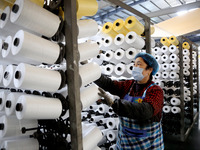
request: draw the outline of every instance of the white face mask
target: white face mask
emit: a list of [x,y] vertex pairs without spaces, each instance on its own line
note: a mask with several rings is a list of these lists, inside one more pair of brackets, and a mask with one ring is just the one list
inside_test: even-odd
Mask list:
[[132,71],[132,75],[136,81],[141,81],[144,77],[144,75],[142,73],[144,69],[142,68],[137,67],[133,67]]

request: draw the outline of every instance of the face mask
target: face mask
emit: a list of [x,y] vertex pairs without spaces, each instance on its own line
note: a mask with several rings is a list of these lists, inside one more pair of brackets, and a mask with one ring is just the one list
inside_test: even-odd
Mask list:
[[144,77],[144,75],[142,73],[144,69],[142,68],[137,67],[133,67],[132,72],[132,74],[135,80],[137,81],[141,81]]

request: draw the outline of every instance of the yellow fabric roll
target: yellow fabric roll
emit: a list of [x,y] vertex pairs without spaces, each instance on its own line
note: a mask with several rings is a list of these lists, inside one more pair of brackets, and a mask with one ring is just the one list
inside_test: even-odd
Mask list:
[[140,35],[144,32],[144,28],[143,24],[142,24],[136,19],[137,18],[133,16],[129,16],[125,21],[125,26],[128,30],[136,32],[139,36]]
[[169,47],[170,45],[170,43],[167,37],[162,37],[160,41],[162,44]]
[[122,19],[118,19],[114,21],[116,22],[113,23],[113,29],[118,33],[125,35],[129,32],[131,31],[129,30],[125,27],[125,21]]
[[174,36],[170,36],[169,38],[169,42],[172,44],[177,46],[179,43],[178,39]]
[[59,8],[59,14],[58,15],[62,17],[63,21],[64,19],[64,12],[60,6]]
[[[5,1],[13,5],[14,4],[16,0],[3,0],[4,1]],[[1,1],[2,1],[2,0],[1,0]]]
[[183,50],[184,49],[188,49],[189,51],[190,47],[190,46],[188,42],[184,42],[182,45]]
[[77,19],[79,19],[83,16],[92,16],[96,14],[98,10],[98,4],[96,0],[77,0]]
[[110,22],[106,22],[108,23],[105,23],[102,29],[102,32],[106,34],[107,34],[113,38],[115,38],[115,37],[118,33],[117,32],[113,30],[113,24]]
[[155,31],[155,27],[154,26],[150,26],[151,30],[151,36]]
[[43,7],[44,3],[44,0],[29,0],[36,4],[42,7]]
[[0,0],[0,12],[4,12],[2,11],[8,6],[12,7],[14,5],[6,1],[2,0]]

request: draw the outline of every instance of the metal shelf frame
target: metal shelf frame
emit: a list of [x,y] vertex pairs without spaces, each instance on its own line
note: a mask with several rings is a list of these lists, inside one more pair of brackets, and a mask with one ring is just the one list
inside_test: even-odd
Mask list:
[[[83,149],[83,145],[81,119],[81,113],[82,107],[81,109],[80,94],[80,87],[79,66],[79,62],[78,45],[77,40],[78,34],[78,30],[76,12],[76,0],[65,0],[64,3],[65,13],[64,11],[65,29],[66,55],[65,57],[67,61],[67,77],[68,93],[69,105],[70,123],[71,145],[71,149],[74,150],[81,150]],[[137,15],[145,20],[145,34],[146,42],[145,40],[146,47],[146,51],[147,53],[151,53],[150,30],[150,18],[129,6],[119,0],[107,0],[114,4],[123,8]]]

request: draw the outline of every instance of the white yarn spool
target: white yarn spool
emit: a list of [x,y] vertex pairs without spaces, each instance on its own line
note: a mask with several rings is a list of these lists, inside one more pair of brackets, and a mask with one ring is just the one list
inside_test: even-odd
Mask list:
[[155,83],[161,87],[164,87],[164,83],[160,80],[156,80]]
[[126,65],[121,63],[119,63],[115,66],[114,71],[116,75],[116,76],[120,77],[121,76],[125,76],[125,77],[130,75],[126,72]]
[[175,106],[182,104],[181,103],[180,99],[179,99],[175,97],[173,97],[170,101],[172,105],[176,105]]
[[179,72],[180,68],[177,63],[171,63],[170,65],[170,69],[176,72]]
[[191,101],[191,97],[187,96],[189,95],[184,95],[184,101]]
[[80,91],[80,100],[82,105],[82,109],[84,109],[88,107],[96,101],[101,98],[98,94],[99,90],[98,92],[98,87],[94,84],[90,85],[90,86],[85,88]]
[[179,74],[178,76],[177,72],[170,72],[169,77],[172,79],[179,79]]
[[162,109],[164,113],[168,113],[171,112],[171,106],[165,105],[167,106],[163,106],[163,109]]
[[127,59],[125,51],[121,49],[117,49],[114,54],[114,58],[119,62],[123,62],[127,64],[128,63],[130,63],[130,61],[131,60]]
[[90,105],[89,108],[91,110],[97,110],[98,109],[98,105]]
[[162,62],[169,63],[172,61],[170,60],[168,55],[165,54],[161,56],[161,58]]
[[162,55],[162,51],[161,51],[160,47],[156,47],[152,49],[152,53],[154,53],[156,55]]
[[126,70],[129,75],[132,76],[132,71],[134,64],[135,63],[131,63],[127,65],[126,66]]
[[101,119],[105,117],[102,115],[98,115],[100,116],[92,116],[89,121],[90,122],[97,122]]
[[189,76],[190,74],[191,73],[187,70],[189,69],[183,69],[183,73],[185,76]]
[[104,55],[104,60],[108,62],[112,62],[115,63],[113,64],[118,63],[118,59],[117,61],[114,56],[114,52],[111,50],[110,50],[106,51],[106,53]]
[[170,45],[172,46],[169,46],[169,52],[173,54],[178,54],[179,53],[179,49],[174,45]]
[[169,55],[170,54],[169,47],[167,46],[162,46],[161,48],[161,52],[165,55]]
[[97,34],[98,30],[98,25],[96,21],[92,19],[89,19],[85,20],[79,20],[77,21],[78,29],[78,38],[82,38],[94,36]]
[[54,119],[59,118],[62,112],[62,105],[61,100],[60,100],[57,98],[49,98],[40,96],[24,95],[23,95],[18,98],[18,99],[16,107],[16,115],[19,120],[24,119]]
[[197,90],[193,89],[193,94],[197,94]]
[[156,44],[155,40],[152,38],[151,39],[151,48],[154,48]]
[[178,107],[174,106],[171,108],[171,112],[175,114],[182,112],[180,111],[182,110]]
[[3,111],[5,107],[6,102],[6,98],[7,94],[11,93],[7,90],[3,90],[1,91],[0,92],[0,111]]
[[177,54],[171,54],[169,57],[170,60],[176,63],[179,62],[179,58],[178,58]]
[[3,86],[3,77],[4,73],[3,75],[5,67],[2,65],[0,65],[0,86]]
[[119,118],[111,118],[106,121],[106,125],[108,128],[109,129],[113,129],[118,127],[119,122]]
[[190,62],[190,60],[189,56],[185,56],[187,55],[183,56],[183,61],[186,62]]
[[196,51],[192,51],[192,54],[195,58],[197,56],[197,52]]
[[137,49],[142,49],[145,45],[145,41],[138,35],[133,31],[132,31],[128,33],[127,32],[125,39],[126,42],[133,47]]
[[162,64],[161,63],[161,68],[166,71],[171,71],[170,65],[166,63]]
[[183,49],[183,55],[189,56],[190,54],[189,50],[187,49]]
[[[39,34],[43,35],[47,37],[51,37],[55,35],[55,34],[58,30],[61,22],[58,16],[43,8],[28,0],[16,0],[14,4],[12,9],[10,18],[11,22],[28,29]],[[48,23],[48,27],[47,25]]]
[[81,80],[81,86],[84,86],[100,78],[101,74],[101,69],[99,65],[93,62],[91,63],[89,63],[79,67],[79,72]]
[[111,141],[111,142],[116,140],[117,138],[118,131],[116,130],[112,130],[108,131],[106,136],[109,141]]
[[164,71],[162,67],[161,68],[161,64],[158,64],[159,68],[159,72],[160,72]]
[[127,60],[128,58],[129,62],[133,61],[135,57],[137,54],[138,53],[140,52],[134,48],[130,48],[125,51],[126,55],[125,53]]
[[122,34],[118,34],[114,39],[114,43],[119,47],[124,49],[125,50],[131,47],[125,40],[125,36]]
[[12,65],[9,65],[5,68],[4,72],[3,83],[4,87],[14,88],[15,87],[14,84],[14,77],[16,66]]
[[110,150],[115,150],[116,144],[114,144],[110,146],[109,149]]
[[191,94],[190,90],[185,87],[184,88],[184,92],[185,96],[187,96],[191,95]]
[[163,61],[161,58],[161,56],[157,55],[155,55],[155,60],[156,58],[157,62],[161,64]]
[[109,109],[109,106],[108,106],[104,104],[100,104],[99,106],[98,104],[98,109],[97,109],[99,113],[104,114],[102,113],[107,113]]
[[161,78],[161,76],[162,76],[160,72],[157,72],[155,75],[156,80],[157,79]]
[[99,65],[101,65],[103,62],[104,55],[102,53],[100,54],[99,54],[91,60],[93,61],[91,62],[94,62],[98,64]]
[[111,64],[108,64],[104,66],[103,67],[102,73],[106,75],[110,75],[113,74],[115,66]]
[[162,72],[162,78],[166,79],[169,78],[169,72]]
[[189,69],[190,67],[190,66],[189,62],[183,62],[183,65],[184,69]]
[[114,51],[118,49],[119,47],[116,45],[115,44],[113,39],[109,36],[110,37],[106,37],[104,40],[103,45],[106,49],[110,49]]

